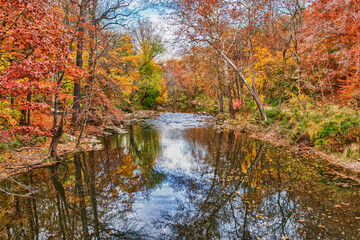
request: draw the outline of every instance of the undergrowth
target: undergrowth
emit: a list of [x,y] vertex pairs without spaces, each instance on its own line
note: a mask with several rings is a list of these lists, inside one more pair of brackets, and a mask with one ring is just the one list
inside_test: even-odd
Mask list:
[[304,142],[310,145],[329,152],[338,152],[343,153],[347,157],[356,159],[360,158],[360,112],[344,106],[340,106],[329,104],[316,104],[306,97],[301,97],[290,100],[285,107],[268,109],[266,111],[270,122],[276,122],[280,129],[281,133],[295,142]]

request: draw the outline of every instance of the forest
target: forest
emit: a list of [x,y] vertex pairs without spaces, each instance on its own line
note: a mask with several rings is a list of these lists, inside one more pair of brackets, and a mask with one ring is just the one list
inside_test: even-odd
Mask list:
[[[140,109],[201,112],[214,115],[232,125],[242,125],[246,129],[271,132],[290,141],[355,160],[360,159],[360,3],[356,0],[175,0],[168,1],[100,0],[0,0],[0,161],[6,163],[8,155],[33,146],[45,146],[48,156],[59,157],[58,146],[66,134],[74,135],[78,147],[83,137],[102,126],[121,125],[125,114]],[[172,25],[177,39],[168,46],[164,42],[160,26],[140,14],[150,8],[154,9]],[[176,48],[176,54],[160,57]]]
[[357,240],[360,231],[360,0],[0,0],[0,239],[207,239],[344,239]]

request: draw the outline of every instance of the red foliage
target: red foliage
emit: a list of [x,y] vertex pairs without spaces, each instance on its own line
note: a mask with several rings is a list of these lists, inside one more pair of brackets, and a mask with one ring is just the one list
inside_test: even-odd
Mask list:
[[30,139],[35,136],[51,136],[51,133],[48,131],[44,131],[37,127],[27,126],[20,126],[18,127],[17,127],[5,130],[0,130],[0,142],[10,142],[15,137],[19,138],[21,141]]
[[241,100],[237,98],[234,102],[233,104],[234,110],[240,109],[239,108],[240,106],[246,102],[242,99]]
[[[2,54],[7,54],[8,60],[2,64],[6,67],[1,70],[0,81],[0,96],[10,95],[14,98],[25,96],[29,94],[53,95],[58,89],[55,81],[51,81],[52,75],[67,68],[69,73],[75,74],[76,70],[69,68],[70,59],[66,58],[71,37],[70,30],[65,30],[62,21],[62,12],[58,7],[49,0],[34,0],[30,1],[16,0],[3,0],[0,5],[0,18],[3,24],[0,28],[0,45]],[[32,109],[36,105],[28,104],[25,108]]]
[[325,72],[322,77],[328,80],[326,84],[339,94],[342,99],[346,100],[354,97],[360,99],[360,5],[358,0],[320,0],[314,1],[304,14],[304,51],[309,54],[305,60],[304,65],[310,75],[315,71],[321,71]]
[[[70,26],[64,26],[64,14],[59,6],[51,0],[0,0],[0,103],[6,103],[8,107],[12,109],[13,113],[0,111],[0,115],[7,115],[4,119],[0,134],[0,140],[7,141],[14,137],[19,137],[20,139],[26,139],[33,135],[48,135],[48,131],[51,127],[43,123],[52,121],[52,116],[46,116],[51,119],[39,122],[34,114],[28,114],[32,111],[48,110],[48,106],[46,100],[46,96],[53,96],[61,91],[59,84],[55,79],[55,75],[60,73],[70,77],[78,76],[80,72],[75,66],[69,52],[69,46],[76,33]],[[14,121],[20,121],[21,124],[30,123],[30,115],[34,120],[33,126],[25,126],[15,127],[20,123],[14,124]],[[28,116],[28,122],[25,121],[26,115]],[[60,93],[60,99],[64,95]],[[8,115],[14,114],[14,117]]]

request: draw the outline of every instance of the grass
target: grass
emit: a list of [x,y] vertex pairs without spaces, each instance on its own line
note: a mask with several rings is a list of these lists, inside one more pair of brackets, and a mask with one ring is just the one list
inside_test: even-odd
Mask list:
[[357,159],[360,157],[360,112],[353,109],[342,106],[327,104],[316,104],[309,100],[304,98],[295,98],[288,102],[285,108],[272,108],[266,110],[269,118],[269,122],[273,122],[278,125],[282,134],[294,142],[302,142],[320,149],[328,153],[334,152],[343,154],[350,158]]

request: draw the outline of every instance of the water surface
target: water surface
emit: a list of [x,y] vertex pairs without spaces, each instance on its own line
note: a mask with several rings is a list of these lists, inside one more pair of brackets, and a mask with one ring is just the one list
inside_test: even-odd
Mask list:
[[243,133],[219,129],[206,122],[209,117],[190,114],[166,113],[128,127],[129,133],[103,139],[104,150],[88,152],[68,156],[64,163],[31,171],[0,182],[0,239],[360,239],[360,194],[357,186],[339,181],[334,177],[332,167],[324,162],[302,156],[248,137]]

